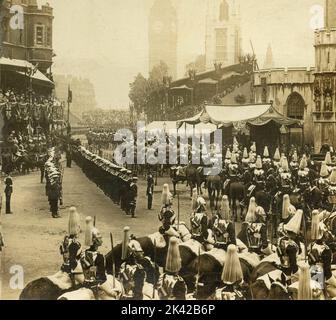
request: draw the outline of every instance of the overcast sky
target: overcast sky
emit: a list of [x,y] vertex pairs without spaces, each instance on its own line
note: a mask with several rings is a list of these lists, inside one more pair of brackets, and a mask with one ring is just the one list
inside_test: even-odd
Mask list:
[[[137,73],[141,72],[146,76],[148,72],[148,41],[147,34],[149,10],[155,0],[48,0],[54,8],[54,49],[56,54],[54,66],[54,72],[61,73],[67,73],[90,78],[95,87],[98,104],[102,107],[113,107],[128,106],[128,94],[129,84]],[[325,0],[235,0],[240,3],[242,18],[242,26],[243,48],[244,52],[250,52],[250,38],[252,41],[260,64],[262,68],[268,45],[271,45],[276,66],[314,66],[313,31],[310,26],[310,21],[312,16],[311,9],[313,5],[323,5]],[[178,71],[180,76],[184,74],[186,64],[194,60],[197,55],[204,53],[205,8],[206,0],[172,0],[178,12]]]

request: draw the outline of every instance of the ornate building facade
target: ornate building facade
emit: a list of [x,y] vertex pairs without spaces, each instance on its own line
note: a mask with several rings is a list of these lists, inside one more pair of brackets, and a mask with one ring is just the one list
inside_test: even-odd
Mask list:
[[[3,14],[1,26],[2,36],[2,48],[1,56],[13,59],[25,60],[35,65],[38,64],[38,69],[45,74],[47,73],[52,64],[53,50],[52,28],[53,26],[53,8],[47,3],[39,8],[37,0],[5,0],[2,6]],[[14,13],[19,11],[10,12],[11,8],[16,5],[23,9],[23,25],[19,28],[14,29],[10,27],[10,21]]]
[[149,71],[151,71],[153,67],[157,65],[162,61],[166,63],[169,69],[168,71],[170,76],[175,80],[177,76],[177,18],[176,11],[170,0],[155,0],[155,1],[150,11],[149,20],[149,29],[148,33],[149,45]]
[[236,7],[234,0],[208,0],[207,3],[206,30],[206,68],[208,70],[213,68],[214,63],[221,63],[223,67],[239,63],[239,58],[241,55],[241,40],[240,17],[240,11],[239,7]]

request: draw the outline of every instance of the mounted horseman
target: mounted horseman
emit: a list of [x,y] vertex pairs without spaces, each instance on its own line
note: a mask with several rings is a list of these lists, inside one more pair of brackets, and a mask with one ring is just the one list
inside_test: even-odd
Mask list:
[[330,185],[328,168],[327,167],[326,162],[322,162],[321,168],[320,171],[320,177],[317,181],[317,185],[320,190],[322,193],[322,204],[325,209],[332,209],[330,208],[329,207],[328,197],[329,193],[329,185]]

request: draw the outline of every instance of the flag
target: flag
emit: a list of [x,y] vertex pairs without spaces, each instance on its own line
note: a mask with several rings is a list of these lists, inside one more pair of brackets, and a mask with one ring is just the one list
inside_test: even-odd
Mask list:
[[72,91],[70,89],[70,84],[68,87],[68,103],[72,103]]

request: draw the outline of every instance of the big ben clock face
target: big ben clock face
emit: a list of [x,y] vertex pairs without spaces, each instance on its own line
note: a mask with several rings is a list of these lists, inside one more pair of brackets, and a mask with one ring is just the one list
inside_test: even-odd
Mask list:
[[160,21],[156,21],[153,26],[153,28],[154,32],[158,33],[162,33],[161,32],[163,29],[163,23]]

